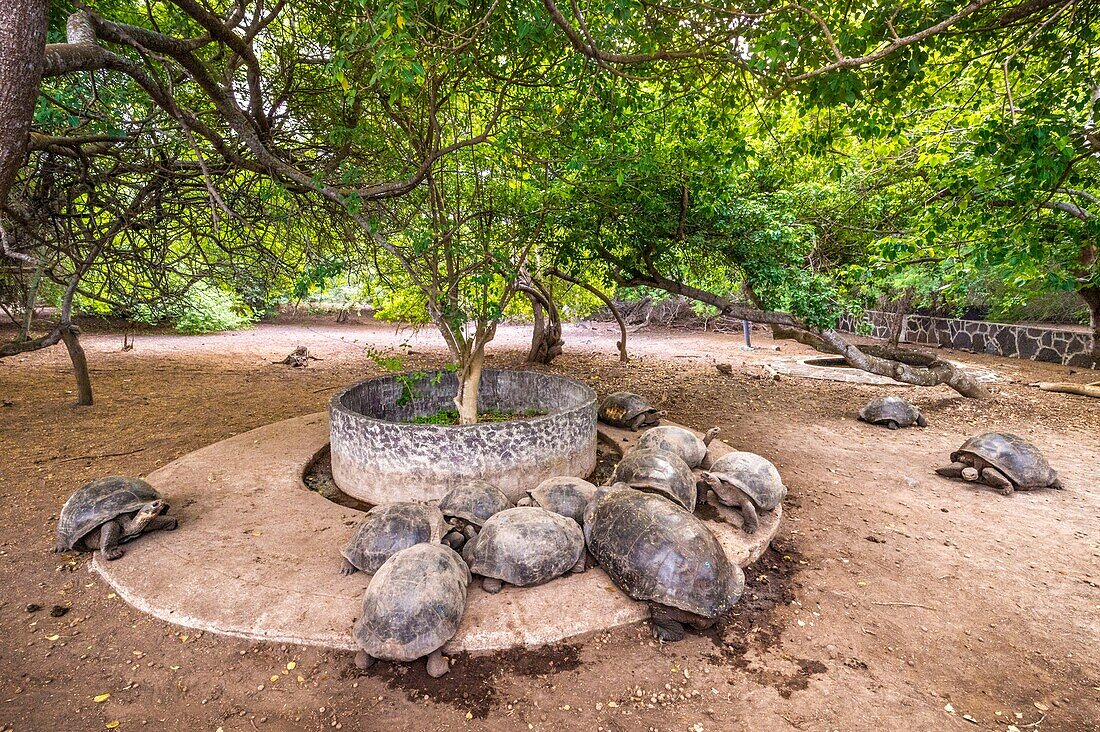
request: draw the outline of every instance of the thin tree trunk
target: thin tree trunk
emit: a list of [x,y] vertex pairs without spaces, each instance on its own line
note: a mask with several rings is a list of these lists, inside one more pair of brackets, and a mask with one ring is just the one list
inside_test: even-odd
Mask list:
[[1100,285],[1092,285],[1082,288],[1078,291],[1080,296],[1085,302],[1089,309],[1090,317],[1090,330],[1092,339],[1091,354],[1094,358],[1100,359]]
[[544,309],[540,301],[532,295],[528,294],[532,302],[533,316],[533,322],[532,339],[527,358],[527,362],[532,363],[540,362],[541,354],[545,340],[546,332],[546,326],[544,314]]
[[16,342],[24,342],[29,340],[37,299],[37,295],[43,272],[43,262],[39,260],[27,292],[24,315]]
[[462,365],[458,373],[459,385],[458,392],[454,400],[459,414],[458,425],[465,425],[476,424],[478,420],[478,394],[484,362],[484,341],[476,337],[469,356]]
[[73,367],[74,375],[77,383],[78,397],[77,406],[91,406],[93,402],[92,390],[86,355],[79,341],[79,328],[71,325],[64,325],[60,328],[61,338],[67,348]]
[[897,348],[901,341],[909,308],[910,306],[913,294],[911,287],[898,301],[896,305],[893,322],[891,324],[891,331],[887,341],[889,346]]

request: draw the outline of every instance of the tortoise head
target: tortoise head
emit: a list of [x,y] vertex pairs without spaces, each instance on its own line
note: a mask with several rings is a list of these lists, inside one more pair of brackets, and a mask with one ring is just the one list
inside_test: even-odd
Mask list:
[[164,513],[169,509],[169,505],[167,501],[163,499],[156,499],[144,505],[135,515],[131,523],[131,534],[136,534],[142,532],[151,520],[155,517]]

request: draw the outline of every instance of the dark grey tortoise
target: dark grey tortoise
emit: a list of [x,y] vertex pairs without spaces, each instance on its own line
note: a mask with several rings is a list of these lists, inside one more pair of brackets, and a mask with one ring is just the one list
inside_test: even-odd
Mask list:
[[885,396],[873,399],[860,410],[858,418],[862,421],[872,424],[884,426],[892,430],[914,426],[927,427],[927,421],[917,407],[903,398],[894,396]]
[[654,448],[635,448],[627,453],[616,467],[611,478],[611,483],[622,482],[637,490],[660,494],[676,502],[689,511],[694,511],[697,500],[697,480],[690,467],[677,454]]
[[583,521],[583,513],[588,503],[595,495],[597,487],[584,479],[567,476],[550,477],[543,481],[535,488],[527,492],[527,496],[517,501],[519,506],[536,506],[573,519],[580,525]]
[[147,532],[159,530],[174,530],[177,526],[177,519],[163,515],[170,506],[149,483],[141,479],[122,476],[110,476],[91,481],[74,492],[62,507],[58,523],[56,553],[70,550],[85,551],[99,550],[106,560],[116,560],[124,555],[124,550],[118,545]]
[[443,541],[457,551],[461,551],[466,541],[474,537],[485,521],[498,512],[513,507],[512,501],[496,486],[483,480],[470,480],[457,485],[440,500],[439,507],[451,528],[445,535]]
[[397,552],[384,562],[372,578],[363,595],[361,615],[354,625],[354,637],[359,650],[355,658],[355,666],[368,669],[377,659],[405,662],[427,657],[427,673],[436,679],[449,671],[449,663],[440,650],[456,633],[464,612],[470,575],[467,565],[455,551],[443,544],[421,543]]
[[1014,434],[993,432],[971,437],[949,457],[953,464],[936,469],[937,474],[952,478],[961,478],[970,482],[980,481],[996,489],[1004,495],[1010,495],[1015,490],[1029,490],[1039,488],[1062,489],[1062,483],[1041,452],[1035,445]]
[[716,460],[709,471],[701,472],[701,479],[714,493],[722,504],[739,507],[743,520],[743,530],[749,534],[755,533],[759,524],[758,511],[773,511],[786,496],[787,490],[778,471],[770,461],[751,452],[733,451]]
[[391,556],[398,551],[420,543],[439,543],[447,527],[442,513],[437,507],[409,502],[376,505],[370,510],[359,524],[350,542],[341,552],[344,559],[340,574],[347,575],[360,571],[372,574]]
[[702,464],[707,455],[708,446],[720,433],[720,429],[716,427],[708,431],[701,440],[693,431],[674,425],[665,425],[651,428],[644,433],[637,444],[637,448],[651,448],[663,450],[677,454],[692,469]]
[[675,503],[659,495],[639,492],[620,483],[600,490],[586,511],[584,530],[589,550],[618,587],[632,598],[650,603],[655,633],[663,641],[677,641],[684,637],[684,623],[701,630],[708,627],[738,602],[744,589],[744,576],[740,567],[729,561],[719,542],[704,522]]
[[487,592],[495,593],[500,591],[504,583],[519,586],[529,586],[545,583],[571,570],[579,572],[584,570],[584,538],[581,528],[571,519],[539,507],[517,507],[497,513],[487,521],[475,538],[466,544],[462,554],[473,574],[483,577],[482,586]]
[[631,392],[619,391],[611,394],[602,402],[598,410],[598,416],[599,420],[616,427],[628,428],[634,431],[657,425],[664,414],[653,407],[645,398]]

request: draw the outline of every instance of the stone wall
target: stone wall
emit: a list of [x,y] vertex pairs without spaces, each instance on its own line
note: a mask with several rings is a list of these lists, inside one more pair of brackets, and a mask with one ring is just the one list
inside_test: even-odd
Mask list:
[[411,386],[412,399],[402,399],[406,384],[395,374],[362,381],[335,394],[330,403],[330,438],[333,478],[346,494],[369,503],[438,500],[457,484],[474,479],[490,481],[515,501],[548,476],[588,477],[596,465],[596,393],[586,385],[558,376],[536,372],[486,369],[482,374],[478,398],[479,408],[518,412],[533,410],[542,414],[528,418],[461,426],[409,423],[414,418],[453,408],[458,383],[454,372],[425,372]]
[[[1100,361],[1090,355],[1091,337],[1088,333],[1047,327],[1009,325],[990,322],[906,315],[900,339],[908,343],[943,346],[957,349],[1023,359],[1060,363],[1064,365],[1095,369],[1100,369]],[[863,320],[871,326],[870,336],[884,339],[889,336],[895,315],[878,311],[864,311]],[[839,330],[857,333],[856,320],[849,314],[840,320]]]

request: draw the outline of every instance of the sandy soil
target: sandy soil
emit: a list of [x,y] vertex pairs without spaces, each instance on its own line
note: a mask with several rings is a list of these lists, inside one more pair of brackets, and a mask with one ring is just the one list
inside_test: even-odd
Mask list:
[[[443,362],[442,342],[430,330],[418,335],[367,322],[312,320],[212,336],[140,335],[134,351],[122,352],[119,334],[93,332],[86,337],[98,402],[92,408],[74,409],[71,378],[62,348],[0,362],[0,645],[0,731],[117,729],[330,730],[582,729],[587,730],[1098,730],[1100,722],[1100,404],[1086,398],[1040,392],[1025,385],[1034,380],[1096,380],[1063,367],[957,353],[951,357],[993,369],[1003,377],[992,401],[966,401],[947,389],[895,389],[763,376],[762,361],[804,353],[801,346],[757,336],[758,351],[741,350],[740,335],[650,329],[632,335],[633,363],[618,364],[612,331],[602,324],[567,327],[567,352],[550,370],[587,381],[602,393],[625,387],[647,394],[676,420],[700,428],[720,425],[728,442],[775,460],[790,488],[787,520],[772,550],[749,574],[749,591],[734,616],[715,631],[667,646],[654,642],[645,626],[631,627],[563,647],[461,660],[452,675],[431,681],[419,666],[380,665],[367,674],[353,669],[350,654],[300,647],[257,644],[189,631],[151,619],[126,605],[88,569],[88,559],[51,554],[57,512],[70,491],[92,477],[118,473],[145,474],[185,452],[270,422],[322,409],[337,386],[380,372],[364,351],[411,344],[410,367]],[[931,472],[967,435],[992,428],[1019,431],[1044,449],[1067,488],[1002,497],[987,490],[942,479]],[[854,413],[871,395],[905,392],[925,411],[930,428],[892,432],[854,421]],[[529,332],[507,326],[492,348],[491,365],[519,365]],[[271,364],[301,343],[323,359],[301,370]],[[734,376],[720,376],[712,366],[716,360],[734,364]]]

